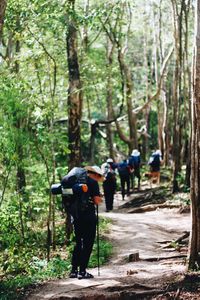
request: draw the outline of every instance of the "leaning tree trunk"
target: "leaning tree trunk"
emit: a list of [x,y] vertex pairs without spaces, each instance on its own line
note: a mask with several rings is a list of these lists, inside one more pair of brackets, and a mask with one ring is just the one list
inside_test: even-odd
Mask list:
[[69,16],[66,40],[67,44],[67,52],[68,66],[69,78],[68,101],[68,119],[69,117],[68,126],[68,141],[70,153],[69,154],[69,160],[68,165],[70,169],[75,166],[79,166],[81,163],[81,156],[80,141],[81,137],[80,128],[82,112],[82,96],[80,76],[79,69],[78,57],[77,33],[77,25],[74,19],[74,14],[75,16],[74,10],[75,0],[68,0],[69,7],[72,11]]
[[195,12],[196,16],[195,21],[195,42],[194,47],[193,70],[193,76],[192,109],[192,134],[191,157],[191,196],[192,226],[192,230],[190,238],[189,256],[188,267],[191,269],[195,269],[195,268],[199,270],[200,266],[200,121],[199,117],[200,113],[200,25],[200,1],[196,1],[196,8]]
[[[164,75],[165,80],[163,80],[163,82],[161,86],[161,100],[163,104],[163,115],[161,123],[161,132],[162,138],[159,140],[162,141],[159,148],[161,149],[163,154],[163,158],[165,166],[169,164],[169,135],[168,116],[168,103],[166,88],[166,86],[167,70]],[[159,55],[161,64],[163,64],[164,59],[163,52],[164,52],[162,34],[162,22],[163,24],[162,15],[162,4],[163,0],[160,0],[159,7],[159,21],[158,19],[159,26],[158,31],[159,51]]]

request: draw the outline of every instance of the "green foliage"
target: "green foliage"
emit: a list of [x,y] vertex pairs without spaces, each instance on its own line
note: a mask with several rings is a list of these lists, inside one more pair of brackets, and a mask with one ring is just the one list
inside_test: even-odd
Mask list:
[[178,242],[174,241],[173,240],[170,244],[170,246],[176,250],[180,248],[178,247],[180,247]]
[[[61,254],[64,250],[67,253],[67,258],[63,259],[60,254],[55,254],[48,263],[44,256],[45,252],[45,248],[42,248],[41,241],[45,239],[45,236],[41,236],[41,240],[35,240],[35,243],[33,242],[37,235],[30,235],[25,242],[25,245],[29,244],[31,248],[21,246],[20,249],[17,245],[18,241],[13,242],[12,254],[11,251],[11,247],[5,251],[5,256],[11,260],[7,262],[8,267],[13,269],[6,270],[8,271],[7,276],[0,282],[0,299],[11,300],[20,299],[27,287],[42,281],[54,278],[61,278],[66,277],[71,267],[71,255],[73,248],[73,241],[65,250],[63,248],[59,248]],[[100,218],[100,263],[101,265],[106,262],[112,253],[112,245],[103,238],[103,234],[108,231],[109,227],[110,221],[105,218]],[[91,267],[96,267],[98,263],[97,256],[97,244],[95,242],[89,265]],[[57,231],[56,236],[59,244],[63,247],[64,225],[57,227]],[[5,268],[7,263],[4,260],[3,264]],[[73,234],[72,236],[72,242],[73,240]]]
[[29,271],[27,275],[20,274],[14,277],[10,276],[6,279],[0,282],[0,300],[15,300],[20,299],[23,297],[25,289],[30,286],[47,279],[56,278],[61,278],[66,275],[66,273],[69,269],[70,265],[68,260],[62,260],[59,256],[54,258],[47,264],[46,260],[42,260],[37,257],[32,257],[32,261],[29,264]]
[[[108,69],[108,50],[110,46],[109,35],[111,31],[124,49],[125,62],[130,69],[130,75],[133,81],[132,102],[134,110],[145,103],[147,94],[152,94],[157,90],[155,74],[160,72],[161,62],[157,54],[158,61],[155,62],[155,50],[160,51],[159,47],[155,49],[155,29],[162,8],[161,28],[163,59],[174,39],[171,26],[170,3],[163,1],[158,3],[130,1],[90,1],[88,13],[83,6],[83,1],[76,0],[75,12],[69,9],[68,2],[63,0],[8,0],[1,47],[0,66],[0,195],[0,255],[1,275],[10,280],[4,280],[0,287],[2,291],[10,291],[9,295],[1,299],[17,299],[16,292],[23,292],[23,287],[44,278],[61,277],[69,270],[69,261],[56,254],[47,265],[46,260],[46,226],[49,207],[49,191],[51,182],[59,180],[68,170],[68,156],[69,152],[67,131],[68,93],[68,75],[66,35],[69,17],[75,19],[78,32],[78,51],[83,97],[81,144],[83,162],[86,163],[91,159],[90,154],[91,120],[107,119],[108,82],[110,83],[114,112],[117,116],[123,99],[122,76],[118,60],[118,46],[115,44],[111,65]],[[160,98],[152,103],[148,122],[149,126],[149,149],[157,149],[158,131],[158,114]],[[95,139],[95,164],[101,164],[103,159],[109,154],[106,139],[101,136],[106,134],[106,126],[99,125]],[[166,83],[169,131],[172,132],[173,114],[171,93],[174,70],[174,60],[168,67]],[[104,231],[108,230],[107,220],[101,219],[100,248],[100,263],[106,262],[113,248],[107,242],[103,241]],[[114,125],[112,127],[114,143],[122,154],[127,154],[128,149],[127,144],[121,141]],[[64,225],[56,227],[56,245],[60,250],[64,244]],[[121,125],[125,135],[129,136],[126,99],[123,108]],[[25,175],[24,193],[19,192],[19,168]],[[144,112],[138,114],[138,129],[147,122]],[[60,221],[61,201],[56,198],[56,218]],[[184,175],[182,172],[178,178],[179,183],[184,191],[188,191],[184,183]],[[96,242],[90,264],[97,266]],[[82,45],[85,31],[88,35],[88,46],[86,50]],[[66,252],[70,255],[73,242]],[[188,39],[191,44],[190,28]],[[128,18],[132,17],[131,24]],[[185,201],[189,202],[188,195]],[[183,105],[181,113],[184,114]]]
[[[99,259],[100,265],[101,265],[107,262],[110,257],[112,253],[113,249],[112,245],[108,242],[104,241],[102,238],[100,238],[99,243]],[[97,267],[98,265],[98,250],[97,241],[95,241],[95,242],[92,254],[90,259],[89,266],[90,267]]]
[[[99,259],[100,265],[106,263],[112,254],[113,250],[113,247],[111,243],[107,241],[104,237],[104,234],[108,232],[111,222],[112,221],[107,218],[101,217],[99,219],[100,232],[99,241]],[[94,245],[92,254],[90,259],[89,266],[90,267],[97,267],[98,265],[98,253],[97,236]]]

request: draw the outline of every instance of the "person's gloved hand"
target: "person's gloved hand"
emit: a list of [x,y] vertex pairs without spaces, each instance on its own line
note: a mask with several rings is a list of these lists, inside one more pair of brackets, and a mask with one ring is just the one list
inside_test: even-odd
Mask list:
[[102,198],[99,196],[94,196],[93,200],[94,204],[98,205],[102,202]]

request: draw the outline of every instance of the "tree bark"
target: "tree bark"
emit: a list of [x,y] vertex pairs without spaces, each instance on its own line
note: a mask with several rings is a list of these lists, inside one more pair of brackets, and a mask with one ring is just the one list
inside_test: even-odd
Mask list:
[[69,119],[68,124],[68,141],[70,153],[69,154],[69,159],[68,163],[69,169],[75,166],[80,166],[81,162],[81,154],[80,141],[81,139],[80,128],[82,113],[82,89],[80,77],[78,57],[77,32],[77,25],[74,19],[74,14],[75,10],[74,6],[75,4],[75,0],[68,0],[68,7],[73,12],[69,12],[68,26],[67,31],[66,39],[67,47],[67,54],[68,66],[69,78],[68,101],[68,115]]
[[[88,48],[89,41],[88,36],[88,26],[86,22],[83,26],[83,34],[82,32],[83,36],[82,41],[84,49],[85,49],[85,52],[87,52]],[[84,10],[86,21],[89,13],[89,0],[85,0],[84,6]]]
[[[108,39],[107,46],[107,90],[106,102],[107,106],[107,118],[108,120],[113,118],[114,114],[113,113],[113,105],[112,103],[113,99],[113,94],[112,75],[112,66],[113,58],[114,46]],[[107,138],[107,143],[109,151],[109,158],[110,156],[113,160],[114,159],[114,155],[113,138],[112,128],[111,124],[107,124],[106,126]]]
[[180,148],[180,102],[179,104],[181,87],[180,85],[181,83],[181,37],[180,28],[181,24],[180,15],[178,12],[178,5],[176,1],[177,0],[171,0],[172,4],[174,31],[175,55],[175,65],[173,83],[173,151],[172,149],[173,155],[173,171],[172,188],[173,192],[177,192],[179,190],[178,181],[178,174],[180,170],[180,153],[181,149]]
[[[189,22],[190,4],[190,0],[188,0],[184,7],[185,25],[185,29],[184,33],[185,37],[184,52],[184,79],[185,85],[184,83],[185,90],[184,94],[186,99],[191,99],[191,83],[190,85],[191,79],[191,73],[189,61],[188,40],[189,33],[188,30]],[[185,116],[185,123],[184,128],[190,129],[188,134],[188,129],[185,134],[186,135],[185,150],[186,171],[185,182],[186,186],[190,186],[191,161],[191,153],[190,149],[191,143],[191,101],[188,101],[185,106],[184,108]]]
[[2,42],[3,29],[5,14],[7,4],[7,0],[1,0],[0,3],[0,46]]
[[191,200],[192,222],[192,230],[190,238],[189,255],[188,265],[189,269],[198,269],[199,271],[200,265],[200,121],[199,117],[200,113],[200,1],[196,1],[195,16],[195,36],[194,47],[193,70],[193,80],[192,89],[193,87],[192,96],[192,134],[191,157]]
[[138,148],[137,126],[137,119],[136,115],[133,110],[132,99],[133,85],[131,76],[131,72],[129,67],[125,62],[124,54],[122,53],[121,45],[119,46],[118,47],[118,59],[122,75],[123,77],[124,75],[124,82],[126,83],[125,88],[126,93],[125,98],[126,99],[127,111],[129,127],[129,138],[127,139],[123,139],[122,136],[124,135],[120,135],[119,128],[119,124],[118,124],[117,128],[119,136],[124,142],[128,144],[129,150],[129,155],[134,148]]

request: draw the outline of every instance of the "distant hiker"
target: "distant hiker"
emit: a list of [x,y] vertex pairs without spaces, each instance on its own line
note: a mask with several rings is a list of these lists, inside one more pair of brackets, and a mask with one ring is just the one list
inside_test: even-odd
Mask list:
[[128,160],[128,164],[130,167],[130,173],[131,183],[131,187],[134,191],[134,185],[135,177],[137,177],[138,181],[138,191],[140,188],[140,178],[141,180],[140,171],[140,162],[141,164],[140,152],[136,149],[135,148],[132,152],[132,153]]
[[114,195],[116,190],[116,176],[115,169],[117,165],[115,163],[114,165],[113,159],[109,158],[108,158],[106,162],[106,163],[103,164],[101,168],[105,179],[103,183],[104,196],[105,198],[106,212],[108,212],[112,210],[113,208]]
[[[126,159],[124,159],[123,162],[118,163],[118,171],[120,179],[121,186],[122,200],[124,200],[126,194],[128,197],[130,193],[130,168],[128,164]],[[125,190],[125,186],[126,184],[126,188]]]
[[160,168],[162,161],[161,151],[160,150],[156,150],[151,156],[148,163],[150,167],[150,186],[152,186],[152,183],[160,184]]
[[[83,192],[78,189],[81,188],[83,184],[76,184],[78,191],[77,195],[72,196],[79,199],[74,199],[76,204],[75,209],[71,209],[70,212],[73,218],[74,231],[76,244],[75,245],[72,256],[72,267],[71,272],[69,276],[70,278],[87,279],[93,278],[93,275],[86,271],[93,246],[95,238],[96,232],[97,219],[95,211],[95,205],[97,205],[102,201],[101,199],[98,182],[103,181],[104,179],[101,169],[97,166],[88,166],[84,168],[87,172],[86,173],[86,181],[84,186],[84,203],[80,203],[80,199]],[[64,176],[63,183],[65,183],[64,181],[65,177]]]

